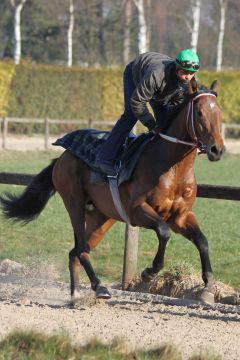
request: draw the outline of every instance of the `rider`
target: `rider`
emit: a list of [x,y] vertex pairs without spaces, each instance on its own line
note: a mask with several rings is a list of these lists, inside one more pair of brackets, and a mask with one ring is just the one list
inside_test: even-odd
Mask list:
[[[163,128],[168,125],[171,117],[178,109],[185,99],[185,95],[187,92],[188,84],[193,78],[200,67],[198,55],[190,49],[186,49],[179,52],[175,60],[165,55],[159,53],[149,52],[140,55],[126,66],[123,77],[124,87],[124,112],[111,131],[107,140],[103,145],[101,153],[98,158],[100,170],[109,176],[114,176],[116,172],[114,163],[120,152],[125,139],[138,120],[151,131],[157,126]],[[154,117],[148,110],[147,103],[149,103],[153,111]]]

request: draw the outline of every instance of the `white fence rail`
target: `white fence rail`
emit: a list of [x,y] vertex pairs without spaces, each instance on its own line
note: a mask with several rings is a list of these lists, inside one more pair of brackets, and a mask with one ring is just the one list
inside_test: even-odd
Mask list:
[[[94,128],[100,125],[106,127],[113,127],[117,120],[107,121],[95,120],[91,119],[87,120],[69,120],[51,119],[47,118],[43,119],[31,118],[4,118],[0,118],[0,134],[2,138],[2,149],[7,149],[8,127],[9,123],[26,123],[44,124],[44,147],[46,150],[49,149],[50,125],[53,124],[73,124],[78,125],[78,127]],[[227,129],[240,129],[240,124],[227,124],[223,123],[222,126],[221,131],[223,139],[227,138],[226,137],[226,133]]]
[[222,123],[221,129],[221,133],[224,140],[225,140],[226,136],[226,130],[229,129],[239,129],[240,131],[240,124],[228,124]]

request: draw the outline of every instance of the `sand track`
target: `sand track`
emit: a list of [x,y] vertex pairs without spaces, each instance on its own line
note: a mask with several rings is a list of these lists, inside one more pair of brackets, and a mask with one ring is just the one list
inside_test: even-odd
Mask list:
[[199,303],[187,300],[181,300],[148,294],[122,292],[113,288],[111,289],[112,297],[109,301],[96,302],[92,291],[86,287],[82,287],[82,298],[77,306],[71,307],[69,303],[69,289],[67,284],[54,281],[34,279],[6,275],[0,277],[0,338],[4,337],[13,330],[28,330],[32,329],[49,334],[55,334],[62,331],[67,331],[75,342],[84,344],[93,337],[99,338],[102,342],[107,343],[116,337],[120,337],[125,339],[129,349],[148,349],[160,346],[166,343],[174,344],[181,349],[185,360],[199,350],[208,348],[226,359],[232,360],[240,358],[240,307],[218,304],[213,307],[201,305]]

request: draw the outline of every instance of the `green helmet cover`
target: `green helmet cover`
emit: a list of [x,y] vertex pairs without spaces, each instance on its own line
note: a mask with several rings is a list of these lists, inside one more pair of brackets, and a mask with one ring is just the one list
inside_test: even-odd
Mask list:
[[[178,67],[182,68],[182,69],[194,72],[198,71],[199,67],[200,67],[200,63],[198,55],[192,50],[190,49],[186,49],[181,51],[180,51],[176,58],[175,63]],[[198,67],[197,69],[195,68]],[[192,63],[192,67],[191,65]]]

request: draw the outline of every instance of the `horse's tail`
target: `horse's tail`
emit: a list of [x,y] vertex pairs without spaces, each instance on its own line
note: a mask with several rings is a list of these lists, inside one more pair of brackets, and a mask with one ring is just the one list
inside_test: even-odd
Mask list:
[[27,187],[22,194],[18,195],[7,192],[2,196],[0,196],[0,205],[3,211],[4,216],[15,221],[22,221],[23,223],[27,223],[37,218],[46,205],[50,198],[55,192],[54,186],[52,180],[52,174],[53,168],[57,159],[54,159],[50,165],[45,168],[38,174],[34,177],[32,181]]

